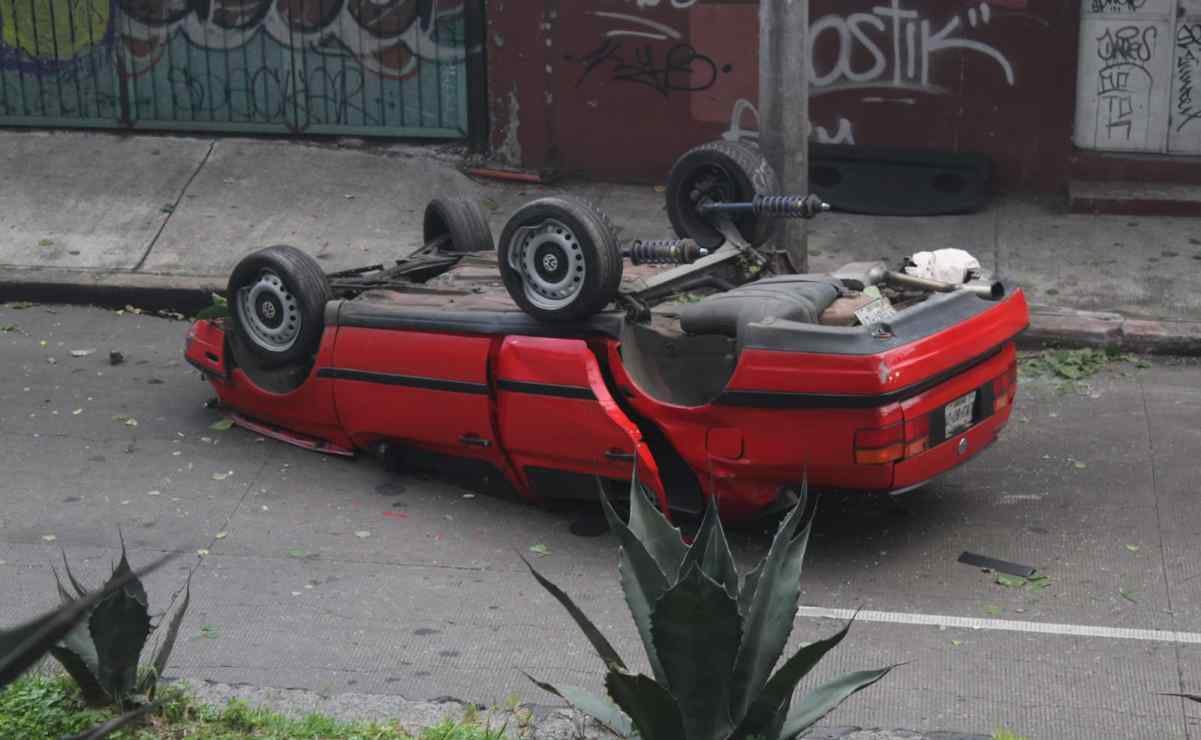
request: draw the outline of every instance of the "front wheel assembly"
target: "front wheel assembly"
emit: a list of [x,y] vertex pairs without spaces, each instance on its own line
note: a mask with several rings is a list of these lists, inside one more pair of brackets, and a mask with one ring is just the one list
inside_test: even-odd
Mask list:
[[276,368],[306,360],[317,350],[323,331],[324,307],[332,296],[328,282],[320,266],[312,257],[292,246],[278,245],[262,249],[243,258],[234,269],[229,280],[227,293],[234,333],[264,368]]
[[[755,147],[744,143],[719,140],[692,148],[676,160],[670,172],[666,189],[667,211],[671,223],[678,237],[694,239],[702,248],[711,250],[721,246],[726,240],[716,224],[716,214],[704,212],[707,204],[762,201],[780,190],[777,176],[760,151]],[[775,234],[776,222],[772,215],[761,210],[730,214],[731,220],[743,239],[753,247],[763,245]]]
[[530,315],[541,320],[559,322],[583,319],[604,309],[617,295],[623,271],[623,259],[613,225],[604,213],[588,201],[569,197],[548,197],[531,202],[517,211],[505,226],[500,239],[498,261],[505,287],[517,305]]

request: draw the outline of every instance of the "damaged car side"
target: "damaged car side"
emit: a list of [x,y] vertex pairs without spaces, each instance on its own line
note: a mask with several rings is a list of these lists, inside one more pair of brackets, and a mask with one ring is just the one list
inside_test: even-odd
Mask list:
[[667,186],[668,213],[680,239],[620,243],[608,218],[593,204],[567,197],[542,198],[521,208],[510,219],[495,247],[480,207],[464,199],[435,199],[427,210],[423,246],[406,259],[327,275],[298,248],[272,247],[247,256],[230,277],[228,319],[197,321],[189,331],[186,356],[208,379],[239,425],[313,450],[342,455],[385,447],[408,447],[475,460],[494,468],[518,492],[532,499],[595,496],[593,478],[627,482],[636,470],[666,511],[701,511],[706,497],[717,496],[726,517],[747,517],[791,503],[803,478],[814,488],[874,492],[903,492],[965,462],[992,443],[1009,418],[1016,388],[1015,338],[1029,322],[1022,290],[967,272],[966,281],[942,282],[877,263],[853,263],[832,274],[795,274],[782,254],[765,249],[777,217],[813,218],[825,209],[818,198],[777,195],[776,179],[757,149],[720,141],[691,150],[678,161]]

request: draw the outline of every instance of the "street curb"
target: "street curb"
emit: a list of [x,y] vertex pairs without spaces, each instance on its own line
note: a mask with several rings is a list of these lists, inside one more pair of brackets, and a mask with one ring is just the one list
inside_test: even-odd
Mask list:
[[210,305],[212,292],[224,292],[226,285],[223,279],[206,276],[173,275],[157,273],[136,273],[124,271],[78,270],[1,267],[0,272],[0,300],[93,305],[118,308],[133,305],[143,309],[176,311],[191,315]]
[[[116,271],[0,267],[0,300],[97,305],[112,307],[131,305],[150,310],[171,310],[191,315],[211,304],[211,293],[225,291],[225,280],[221,277]],[[1086,311],[1038,305],[1031,307],[1031,325],[1017,340],[1023,349],[1040,349],[1049,347],[1105,349],[1143,354],[1201,356],[1201,321],[1163,321],[1126,317],[1116,313]]]
[[1050,347],[1077,348],[1094,348],[1146,354],[1201,356],[1201,321],[1165,321],[1130,318],[1116,313],[1084,311],[1055,307],[1031,306],[1031,327],[1018,339],[1019,347],[1035,349]]

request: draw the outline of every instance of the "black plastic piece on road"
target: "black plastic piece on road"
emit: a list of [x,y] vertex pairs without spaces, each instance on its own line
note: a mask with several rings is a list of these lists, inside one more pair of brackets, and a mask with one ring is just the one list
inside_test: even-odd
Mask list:
[[1007,574],[1027,578],[1035,574],[1036,568],[993,558],[965,551],[958,559],[958,562]]

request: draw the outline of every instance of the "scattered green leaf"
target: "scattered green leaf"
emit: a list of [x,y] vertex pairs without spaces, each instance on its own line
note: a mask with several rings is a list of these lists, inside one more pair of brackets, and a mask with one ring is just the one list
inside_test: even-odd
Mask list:
[[7,304],[7,308],[15,310],[22,310],[32,308],[35,304],[31,302],[25,301],[20,301]]
[[219,635],[219,629],[216,625],[206,624],[199,627],[200,636],[206,639],[216,639]]
[[1001,607],[993,605],[987,605],[983,607],[984,613],[991,617],[999,617],[1003,613],[1003,609]]
[[1138,545],[1128,544],[1124,546],[1129,552],[1134,553],[1139,552],[1140,548]]
[[294,548],[288,550],[288,556],[294,558],[303,558],[307,556],[307,551],[301,548]]
[[1038,592],[1044,591],[1051,585],[1052,581],[1048,576],[1042,575],[1035,575],[1027,578],[1026,588],[1031,591]]
[[1132,603],[1138,603],[1135,597],[1135,592],[1124,589],[1119,589],[1119,595],[1124,599]]
[[544,544],[534,544],[528,550],[539,557],[545,557],[551,554],[550,548]]
[[1010,588],[1021,588],[1027,584],[1027,579],[1019,576],[1014,576],[1001,573],[996,574],[995,582],[1000,585]]
[[209,429],[217,431],[228,431],[234,424],[233,418],[225,417],[213,423],[209,427]]

